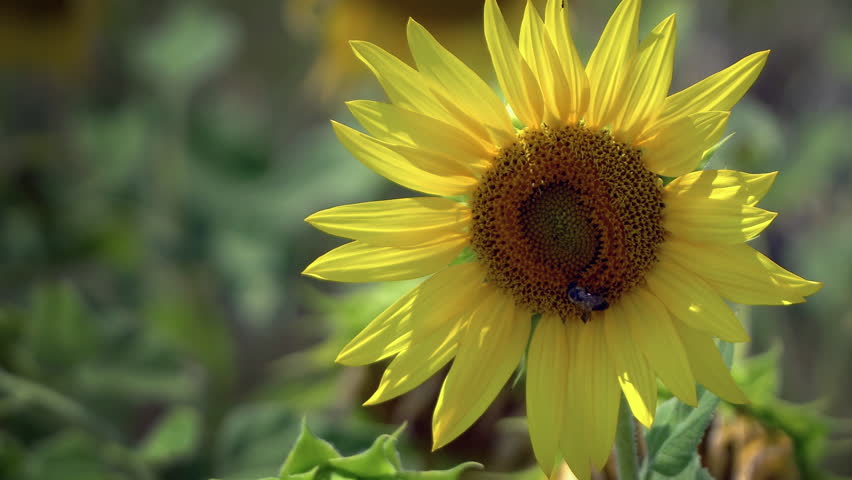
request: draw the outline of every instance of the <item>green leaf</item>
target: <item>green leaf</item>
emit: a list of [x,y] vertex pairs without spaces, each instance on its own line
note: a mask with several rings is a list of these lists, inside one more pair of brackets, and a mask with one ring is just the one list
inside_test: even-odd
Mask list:
[[395,471],[402,470],[400,454],[396,447],[396,442],[385,442],[384,447],[385,457],[390,464],[394,467]]
[[461,474],[470,469],[482,469],[483,465],[476,462],[465,462],[449,470],[433,471],[408,471],[400,472],[397,477],[400,480],[457,480]]
[[335,458],[339,458],[340,454],[336,450],[331,444],[317,437],[308,429],[306,421],[303,418],[301,432],[280,470],[280,478],[290,478],[291,475],[305,473],[314,468],[322,465],[329,460]]
[[673,431],[677,425],[685,419],[693,409],[675,398],[671,398],[658,406],[652,428],[646,434],[646,442],[648,450],[648,458],[653,459],[656,455],[667,438],[671,436]]
[[305,472],[296,474],[283,475],[280,477],[273,480],[315,480],[317,477],[317,475],[320,471],[320,466],[316,466]]
[[390,435],[381,435],[375,441],[369,449],[359,454],[347,457],[329,459],[328,463],[336,469],[359,478],[362,477],[369,477],[391,475],[395,474],[398,470],[397,466],[388,458],[387,451],[389,444],[391,450],[395,452],[395,446],[396,440]]
[[153,464],[164,465],[191,456],[198,448],[201,436],[201,416],[196,409],[188,407],[175,407],[163,417],[142,442],[139,448],[139,454],[145,460]]
[[697,452],[693,452],[692,457],[687,466],[680,472],[673,476],[668,476],[654,472],[650,475],[649,480],[714,480],[713,476],[701,465],[701,459]]
[[696,450],[712,418],[714,412],[719,402],[719,398],[705,390],[700,397],[698,406],[681,422],[672,430],[672,434],[664,440],[657,454],[653,460],[653,470],[668,475],[675,475],[682,471],[688,464],[693,454]]
[[[681,403],[674,398],[663,403],[657,411],[657,418],[654,425],[648,433],[646,440],[648,447],[648,463],[653,471],[670,476],[677,475],[687,467],[695,452],[707,428],[720,401],[718,397],[703,388],[699,388],[699,397],[698,406],[694,409]],[[724,362],[729,365],[733,356],[733,344],[721,341],[719,345]]]

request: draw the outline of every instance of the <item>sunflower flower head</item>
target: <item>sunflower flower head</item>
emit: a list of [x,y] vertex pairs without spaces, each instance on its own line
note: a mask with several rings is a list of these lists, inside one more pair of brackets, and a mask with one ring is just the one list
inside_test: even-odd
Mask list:
[[[784,305],[801,302],[822,287],[780,267],[747,244],[770,224],[777,214],[755,206],[771,186],[776,173],[751,174],[730,170],[696,170],[706,152],[721,139],[731,109],[753,83],[763,67],[769,52],[758,52],[676,94],[669,95],[675,43],[675,16],[668,17],[637,43],[640,0],[624,0],[614,12],[585,66],[573,45],[563,0],[548,0],[544,18],[528,2],[518,43],[514,40],[495,1],[485,1],[485,36],[500,87],[508,104],[414,20],[408,21],[407,38],[416,69],[370,43],[352,42],[356,55],[372,70],[391,102],[353,101],[347,105],[368,134],[333,122],[339,140],[364,164],[394,182],[428,196],[341,206],[313,214],[306,220],[322,231],[355,240],[316,259],[303,273],[321,279],[346,282],[390,281],[430,276],[377,317],[343,349],[336,361],[348,365],[361,365],[393,357],[368,404],[379,403],[409,391],[452,360],[433,415],[434,449],[462,434],[485,410],[527,354],[526,393],[529,430],[535,456],[547,475],[564,459],[578,478],[585,479],[605,462],[612,448],[622,393],[635,417],[649,427],[656,411],[658,377],[684,403],[696,405],[696,381],[731,403],[748,401],[727,372],[713,339],[744,343],[750,337],[723,299],[744,304]],[[509,108],[524,128],[515,128]],[[541,315],[533,332],[532,316]]]

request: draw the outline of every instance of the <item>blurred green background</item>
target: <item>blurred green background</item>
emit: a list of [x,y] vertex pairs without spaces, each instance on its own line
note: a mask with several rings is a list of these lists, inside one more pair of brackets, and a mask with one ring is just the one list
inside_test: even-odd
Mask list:
[[[313,258],[344,242],[311,229],[301,220],[312,212],[335,205],[409,195],[360,165],[337,142],[327,121],[332,118],[354,125],[341,102],[356,98],[384,98],[380,89],[348,52],[347,39],[368,39],[404,56],[404,19],[413,15],[464,59],[488,77],[479,0],[398,1],[384,0],[148,0],[0,0],[0,479],[250,479],[274,474],[298,434],[301,418],[343,452],[353,453],[407,420],[402,454],[413,467],[442,468],[467,460],[481,461],[492,471],[521,471],[532,464],[525,427],[511,417],[523,416],[522,387],[504,393],[474,428],[444,450],[429,454],[431,410],[439,384],[434,379],[407,396],[376,407],[360,407],[378,380],[381,368],[341,368],[332,363],[338,348],[412,283],[372,286],[329,284],[302,278],[299,273]],[[778,379],[759,387],[797,405],[799,433],[788,431],[798,447],[818,437],[819,448],[805,454],[809,461],[840,474],[852,475],[852,382],[848,377],[852,362],[852,3],[845,0],[743,2],[733,1],[645,0],[642,33],[673,11],[679,14],[674,92],[757,50],[773,49],[766,70],[734,112],[729,129],[737,133],[714,157],[710,167],[782,172],[762,206],[782,213],[756,243],[778,263],[827,286],[804,305],[744,310],[755,338],[745,355],[777,351]],[[577,44],[587,56],[616,1],[574,0],[572,21]],[[517,33],[520,2],[501,1]],[[745,368],[743,380],[765,377]]]

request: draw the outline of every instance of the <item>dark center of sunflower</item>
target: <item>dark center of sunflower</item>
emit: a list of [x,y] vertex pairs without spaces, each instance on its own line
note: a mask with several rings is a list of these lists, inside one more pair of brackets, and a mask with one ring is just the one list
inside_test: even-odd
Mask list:
[[656,248],[663,241],[662,212],[662,186],[658,177],[643,166],[640,150],[616,141],[606,132],[589,130],[580,126],[523,131],[514,145],[501,150],[472,197],[472,247],[488,271],[488,280],[511,293],[518,303],[536,312],[556,314],[564,319],[588,316],[589,311],[603,309],[640,282],[647,271],[656,261]]

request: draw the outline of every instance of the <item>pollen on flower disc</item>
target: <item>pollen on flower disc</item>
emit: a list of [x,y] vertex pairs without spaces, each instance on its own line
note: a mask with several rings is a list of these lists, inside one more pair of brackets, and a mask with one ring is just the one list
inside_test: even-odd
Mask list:
[[520,132],[517,143],[501,150],[472,196],[472,247],[488,272],[488,280],[511,293],[517,302],[535,312],[557,314],[565,320],[583,315],[583,308],[572,302],[567,295],[569,285],[575,284],[611,303],[642,281],[644,275],[656,261],[656,248],[664,240],[662,186],[658,177],[643,166],[640,149],[615,141],[607,131],[592,131],[582,126],[550,127]]

